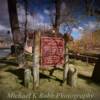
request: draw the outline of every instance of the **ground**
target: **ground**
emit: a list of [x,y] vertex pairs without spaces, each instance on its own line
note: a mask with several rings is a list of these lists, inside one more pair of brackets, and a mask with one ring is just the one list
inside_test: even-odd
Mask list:
[[0,100],[4,100],[15,99],[17,100],[22,99],[26,100],[41,99],[46,98],[46,100],[52,98],[50,99],[56,100],[60,99],[61,100],[65,99],[76,100],[99,100],[100,96],[99,97],[100,91],[100,85],[96,84],[91,81],[91,76],[94,68],[94,64],[88,64],[79,60],[75,60],[71,59],[70,62],[69,66],[74,66],[76,67],[78,71],[77,86],[76,88],[70,86],[66,84],[66,82],[62,84],[63,73],[63,69],[61,68],[60,68],[54,72],[52,76],[49,75],[49,71],[45,70],[44,71],[40,70],[40,86],[36,89],[28,89],[24,87],[24,81],[23,83],[24,77],[24,70],[22,69],[16,69],[17,65],[16,66],[15,59],[12,57],[7,57],[9,58],[0,59]]

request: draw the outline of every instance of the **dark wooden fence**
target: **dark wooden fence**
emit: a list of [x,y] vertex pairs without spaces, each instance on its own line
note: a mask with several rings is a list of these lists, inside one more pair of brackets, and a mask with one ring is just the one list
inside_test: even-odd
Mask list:
[[76,60],[81,60],[88,63],[94,63],[98,61],[98,56],[96,55],[97,56],[92,55],[94,56],[82,54],[76,53],[69,53],[69,58],[78,59]]

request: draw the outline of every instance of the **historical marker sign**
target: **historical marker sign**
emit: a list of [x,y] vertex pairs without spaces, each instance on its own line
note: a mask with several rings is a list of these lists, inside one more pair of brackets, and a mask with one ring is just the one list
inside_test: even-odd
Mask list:
[[62,65],[64,62],[64,39],[60,37],[51,37],[43,36],[45,37],[41,37],[41,65]]

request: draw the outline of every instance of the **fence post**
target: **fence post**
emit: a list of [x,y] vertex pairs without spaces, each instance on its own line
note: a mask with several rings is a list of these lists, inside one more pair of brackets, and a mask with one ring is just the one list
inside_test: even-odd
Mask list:
[[29,68],[25,68],[24,73],[24,83],[25,87],[31,89],[33,86],[33,79],[31,73],[31,69]]
[[69,60],[68,50],[67,43],[65,40],[65,53],[64,62],[65,60],[64,67],[63,77],[63,81],[64,83],[66,79],[67,82],[67,76],[69,68],[68,62]]
[[86,57],[86,60],[88,66],[88,57]]
[[33,52],[32,50],[33,54],[33,82],[34,88],[38,87],[39,85],[39,72],[40,62],[39,64],[40,60],[40,32],[36,32],[35,34],[34,32],[33,46]]
[[70,68],[69,69],[67,78],[67,82],[70,86],[75,87],[77,86],[77,69],[74,67]]

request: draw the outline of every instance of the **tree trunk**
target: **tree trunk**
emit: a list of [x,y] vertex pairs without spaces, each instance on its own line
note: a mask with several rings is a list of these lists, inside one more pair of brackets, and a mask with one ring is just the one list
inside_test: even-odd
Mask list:
[[9,15],[11,27],[12,32],[13,36],[13,39],[14,45],[11,49],[13,54],[14,50],[15,51],[17,59],[17,60],[19,67],[17,68],[23,68],[24,67],[25,68],[24,73],[24,82],[26,87],[30,88],[30,84],[31,82],[29,81],[32,81],[31,76],[31,72],[30,68],[28,68],[27,62],[25,58],[24,46],[25,46],[27,35],[26,36],[27,32],[27,29],[26,31],[27,27],[26,28],[27,24],[27,0],[23,1],[25,2],[26,19],[25,26],[25,34],[24,32],[25,37],[22,37],[22,33],[20,32],[18,19],[17,10],[16,3],[18,2],[15,0],[8,0],[8,5]]
[[[17,13],[16,4],[17,3],[16,0],[8,0],[8,7],[9,15],[11,27],[11,29],[14,36],[15,29],[16,31],[17,29],[19,33],[19,26]],[[13,38],[14,38],[14,37],[13,36]],[[15,41],[14,40],[14,42],[15,42]]]
[[59,24],[60,12],[61,0],[55,0],[55,8],[56,12],[55,17],[55,22],[53,26],[53,27],[57,33],[59,30]]
[[99,58],[95,65],[94,72],[93,70],[92,80],[97,83],[100,83],[100,55],[98,55]]
[[26,62],[22,60],[24,60],[23,57],[25,56],[22,56],[24,51],[24,47],[23,42],[25,41],[22,40],[22,36],[20,31],[19,26],[18,18],[16,5],[17,1],[15,0],[8,0],[8,7],[10,22],[11,27],[13,38],[14,45],[13,48],[14,46],[13,51],[15,47],[15,52],[17,59],[17,61],[20,67],[23,67],[21,66],[25,63],[22,62]]

